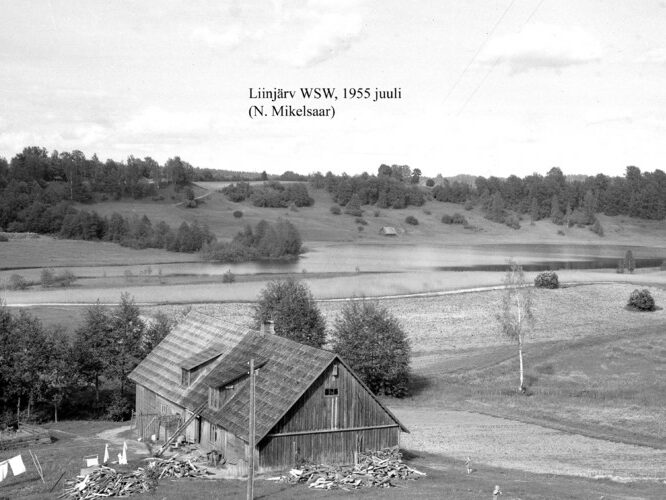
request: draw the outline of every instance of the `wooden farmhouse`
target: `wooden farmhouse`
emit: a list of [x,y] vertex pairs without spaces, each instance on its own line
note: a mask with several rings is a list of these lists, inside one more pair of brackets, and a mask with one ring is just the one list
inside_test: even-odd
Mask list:
[[[245,329],[199,313],[191,312],[129,375],[136,384],[136,403],[137,425],[145,438],[158,432],[163,440],[170,420],[185,422],[194,415],[184,433],[187,440],[199,444],[205,451],[216,450],[231,464],[246,460],[253,447],[258,471],[289,467],[302,460],[318,463],[337,464],[353,463],[354,452],[398,446],[401,431],[408,431],[387,408],[376,398],[342,359],[332,352],[303,345],[272,334],[272,326],[259,332]],[[249,444],[249,381],[248,368],[250,359],[254,359],[256,368],[256,440]]]

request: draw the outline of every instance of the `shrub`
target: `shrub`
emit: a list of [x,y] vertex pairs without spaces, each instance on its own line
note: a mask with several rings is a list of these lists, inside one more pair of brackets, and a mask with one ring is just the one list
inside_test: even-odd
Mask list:
[[243,216],[243,212],[240,210],[236,210],[233,212],[233,216],[236,218],[242,218]]
[[546,272],[539,273],[534,280],[534,284],[536,288],[541,288],[554,289],[559,288],[559,282],[558,275],[553,271],[544,271]]
[[633,273],[635,269],[635,260],[633,256],[633,254],[631,250],[627,250],[625,255],[624,262],[624,267],[631,273]]
[[563,230],[559,230],[558,229],[557,234],[561,236],[565,236],[565,232]]
[[335,215],[339,215],[341,214],[341,210],[340,206],[336,205],[334,205],[330,207],[330,212]]
[[2,234],[0,234],[0,242],[8,242],[9,240],[9,239],[6,235]]
[[222,282],[225,283],[234,283],[236,280],[236,276],[230,271],[232,270],[228,270],[227,272],[222,275]]
[[602,226],[599,220],[595,218],[595,221],[592,226],[590,226],[589,230],[601,237],[605,236],[604,235],[604,231]]
[[655,311],[655,302],[648,289],[637,290],[636,288],[631,294],[627,305],[631,308],[640,311]]
[[368,223],[365,219],[358,217],[355,220],[356,223],[364,226],[368,224]]
[[454,224],[467,225],[468,223],[465,217],[461,214],[456,212],[452,215],[444,214],[441,219],[441,222],[445,224]]
[[418,219],[413,216],[409,215],[411,216],[407,216],[405,220],[406,223],[412,225],[418,225],[419,223]]
[[423,209],[423,213],[427,215],[431,215],[433,213],[428,209]]
[[72,285],[76,279],[75,275],[72,271],[68,270],[64,270],[61,274],[56,277],[56,279],[60,284],[60,286],[64,287],[68,287]]
[[354,216],[358,217],[362,216],[363,212],[360,199],[357,193],[354,193],[345,207],[345,213]]
[[660,270],[664,271],[665,269],[666,271],[666,260],[662,261],[660,269]]
[[8,288],[12,290],[24,290],[30,285],[27,281],[22,275],[16,274],[12,274],[9,279]]
[[623,274],[625,271],[624,264],[624,260],[619,258],[618,263],[616,270],[616,273],[619,274]]
[[427,179],[426,182],[426,186],[429,187],[434,187],[435,185],[435,181],[432,179]]
[[511,228],[516,230],[521,228],[518,218],[514,215],[507,215],[504,221],[505,225],[506,225]]
[[364,227],[362,225],[358,225],[360,226],[357,226],[357,230],[360,232],[364,231]]
[[468,211],[472,210],[474,206],[474,204],[472,200],[469,199],[465,201],[464,205],[464,209]]
[[45,288],[53,286],[56,280],[55,274],[53,270],[54,269],[46,268],[40,272],[40,277],[41,287]]
[[112,401],[107,408],[107,418],[113,421],[124,421],[129,419],[131,415],[131,405],[127,400],[120,392],[116,392],[113,397]]
[[376,217],[379,217],[381,214],[380,210],[374,210],[373,214],[375,218]]

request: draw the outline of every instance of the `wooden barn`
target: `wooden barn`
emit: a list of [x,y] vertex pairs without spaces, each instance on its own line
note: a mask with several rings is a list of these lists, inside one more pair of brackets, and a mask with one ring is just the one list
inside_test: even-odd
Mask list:
[[[198,443],[205,450],[217,450],[230,463],[246,460],[253,447],[258,471],[288,468],[301,460],[319,463],[352,464],[355,451],[373,450],[399,445],[400,431],[408,431],[387,408],[374,396],[345,362],[334,353],[300,344],[273,334],[272,328],[251,331],[199,313],[191,312],[129,375],[136,384],[136,413],[145,438],[161,429],[157,423],[172,420],[183,422],[194,415],[185,432],[188,441]],[[256,361],[256,440],[249,444],[249,383],[248,366],[250,358]]]

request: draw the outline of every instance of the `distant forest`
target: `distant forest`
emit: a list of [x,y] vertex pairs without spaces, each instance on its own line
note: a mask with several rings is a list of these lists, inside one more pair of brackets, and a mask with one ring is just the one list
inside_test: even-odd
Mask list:
[[[459,176],[449,179],[442,177],[423,179],[419,169],[412,170],[407,166],[381,165],[376,176],[365,173],[356,176],[314,173],[309,177],[312,187],[326,189],[339,204],[346,205],[354,194],[358,195],[362,204],[372,204],[382,208],[403,208],[410,205],[422,206],[426,195],[438,201],[479,206],[489,212],[493,206],[523,214],[528,214],[535,220],[550,218],[559,223],[570,214],[577,212],[603,213],[610,216],[623,215],[647,219],[662,220],[666,215],[666,174],[661,170],[643,173],[635,166],[627,167],[624,177],[601,174],[594,176],[579,175],[566,177],[560,168],[554,167],[544,176],[536,173],[522,178],[512,175],[507,178]],[[424,185],[430,189],[425,193],[415,187]]]
[[[89,239],[108,239],[133,246],[163,246],[178,239],[178,227],[169,238],[164,225],[147,230],[151,237],[146,237],[146,219],[126,220],[121,233],[99,229],[82,230],[78,221],[91,219],[94,224],[110,227],[111,219],[100,223],[95,213],[75,215],[78,211],[71,206],[72,202],[89,203],[99,200],[148,197],[159,202],[161,189],[171,185],[178,191],[197,181],[232,181],[237,183],[223,192],[234,201],[248,200],[257,206],[309,206],[314,202],[303,185],[283,186],[274,181],[307,181],[312,188],[327,190],[338,205],[356,204],[396,209],[423,205],[428,199],[481,207],[490,219],[500,222],[513,214],[528,214],[532,220],[552,219],[556,224],[570,222],[592,224],[593,214],[624,215],[646,219],[662,220],[666,215],[666,174],[661,170],[642,172],[635,166],[626,167],[625,175],[567,176],[556,166],[545,175],[533,174],[522,178],[512,175],[507,178],[462,176],[425,178],[418,168],[412,169],[406,165],[381,165],[376,174],[349,175],[317,172],[306,176],[287,171],[280,175],[262,173],[196,168],[176,155],[161,165],[150,157],[140,159],[130,155],[124,163],[109,159],[102,163],[95,154],[89,159],[79,151],[49,153],[41,147],[28,147],[8,161],[0,157],[0,228],[10,231],[29,231],[60,234],[64,237]],[[193,238],[201,243],[213,241],[205,228],[195,228],[194,233],[203,232],[203,238]],[[250,186],[245,182],[255,180],[269,181],[263,186]],[[182,240],[188,239],[184,226]],[[180,246],[172,243],[173,250]]]

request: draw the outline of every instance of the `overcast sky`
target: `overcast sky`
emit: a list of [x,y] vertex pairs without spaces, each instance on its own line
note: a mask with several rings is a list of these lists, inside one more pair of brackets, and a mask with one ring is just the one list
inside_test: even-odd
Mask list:
[[[176,154],[196,166],[237,170],[356,173],[375,172],[381,163],[410,165],[426,174],[525,175],[558,166],[566,173],[621,175],[628,164],[649,171],[666,168],[666,1],[588,0],[284,1],[39,1],[0,0],[0,155],[8,159],[27,145],[97,154],[101,159],[151,156],[161,162]],[[284,104],[335,107],[336,118],[249,118],[249,87],[295,89],[313,86],[336,87],[339,100],[329,104],[295,100]],[[401,88],[403,99],[380,102],[342,100],[343,87]]]

